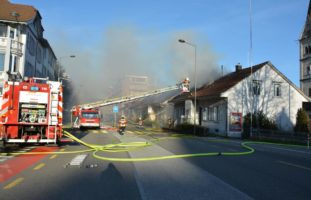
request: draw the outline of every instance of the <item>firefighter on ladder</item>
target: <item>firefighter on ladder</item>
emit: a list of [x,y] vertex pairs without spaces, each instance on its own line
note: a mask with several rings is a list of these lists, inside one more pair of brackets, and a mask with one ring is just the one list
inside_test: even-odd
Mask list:
[[188,77],[182,82],[182,91],[185,92],[189,92],[190,81]]
[[123,114],[118,122],[119,132],[122,136],[123,134],[123,133],[126,127],[127,123],[127,121],[124,115]]

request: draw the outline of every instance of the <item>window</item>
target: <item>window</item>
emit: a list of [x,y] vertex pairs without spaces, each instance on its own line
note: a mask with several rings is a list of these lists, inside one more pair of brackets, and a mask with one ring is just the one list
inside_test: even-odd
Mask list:
[[45,66],[43,66],[42,69],[42,75],[43,77],[47,77],[47,71]]
[[307,75],[310,75],[310,66],[311,65],[307,66],[306,71],[307,71]]
[[274,96],[281,96],[281,83],[274,83]]
[[35,48],[35,43],[33,37],[30,35],[28,35],[27,38],[27,48],[32,56],[34,56]]
[[12,28],[10,31],[10,38],[13,39],[15,38],[15,32]]
[[214,121],[218,121],[218,106],[216,106],[215,108],[214,106],[213,113],[213,119]]
[[85,118],[89,119],[98,118],[99,117],[98,113],[86,113],[82,112],[82,117]]
[[39,47],[37,49],[36,61],[37,59],[38,63],[41,63],[42,59],[42,49],[43,48]]
[[252,87],[254,96],[255,95],[260,95],[261,87],[261,81],[259,80],[253,80],[253,86]]
[[208,117],[208,108],[203,108],[202,113],[202,119],[203,121],[207,121]]
[[219,107],[217,106],[213,106],[215,107],[209,107],[208,110],[208,114],[207,112],[208,118],[208,120],[211,121],[218,121],[219,119],[219,114],[218,110],[219,112]]
[[0,37],[6,37],[7,35],[7,26],[3,24],[0,24]]
[[33,75],[33,65],[27,61],[25,67],[25,69],[24,76],[28,77],[32,77]]
[[308,96],[311,97],[311,88],[309,88],[309,92]]
[[0,71],[4,71],[4,64],[5,54],[4,53],[0,53]]
[[17,56],[13,56],[15,57],[14,60],[13,70],[14,72],[18,72],[19,70],[19,57]]

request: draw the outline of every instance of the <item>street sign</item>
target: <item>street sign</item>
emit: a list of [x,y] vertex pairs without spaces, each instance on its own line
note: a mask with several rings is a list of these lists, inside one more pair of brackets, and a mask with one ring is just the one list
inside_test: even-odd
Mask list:
[[119,109],[118,110],[118,105],[114,105],[113,107],[113,111],[114,113],[118,113]]

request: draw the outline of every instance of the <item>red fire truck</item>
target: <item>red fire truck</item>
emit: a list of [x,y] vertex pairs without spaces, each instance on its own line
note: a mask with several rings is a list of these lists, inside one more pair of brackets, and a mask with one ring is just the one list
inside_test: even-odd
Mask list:
[[3,90],[3,95],[1,100],[0,123],[0,140],[4,146],[7,143],[58,143],[62,135],[62,87],[60,82],[50,81],[48,79],[38,78],[25,78],[22,82],[12,81],[5,82]]
[[96,108],[85,108],[78,106],[74,106],[71,111],[72,113],[71,118],[72,116],[71,122],[72,120],[72,127],[75,128],[81,128],[79,129],[88,128],[100,128],[100,113],[98,109]]

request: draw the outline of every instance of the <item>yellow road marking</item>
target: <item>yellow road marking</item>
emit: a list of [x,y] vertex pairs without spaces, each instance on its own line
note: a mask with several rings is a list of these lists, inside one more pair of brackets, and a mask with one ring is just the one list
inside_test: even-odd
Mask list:
[[311,168],[299,165],[286,162],[282,161],[276,161],[279,163],[290,166],[296,167],[301,169],[305,169],[306,170],[311,171]]
[[55,154],[53,155],[48,159],[53,159],[57,157],[57,155]]
[[60,149],[60,152],[64,152],[66,150],[64,149]]
[[101,131],[104,133],[109,133],[105,130]]
[[3,189],[5,190],[10,189],[14,187],[20,183],[25,179],[21,177],[17,179],[12,182],[4,187]]
[[127,131],[128,133],[133,134],[133,132],[131,131]]
[[38,170],[45,166],[45,163],[41,163],[39,164],[34,168],[32,169],[34,170]]

